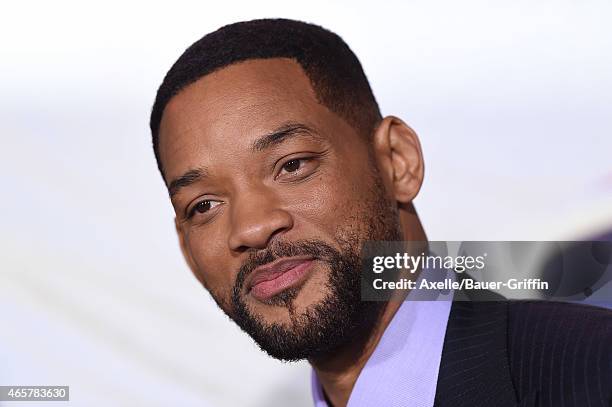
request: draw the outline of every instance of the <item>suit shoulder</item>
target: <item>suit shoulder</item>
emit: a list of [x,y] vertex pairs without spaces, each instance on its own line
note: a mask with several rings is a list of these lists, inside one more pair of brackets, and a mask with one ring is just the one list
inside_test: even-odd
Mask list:
[[520,398],[536,393],[554,404],[561,401],[570,405],[584,405],[594,400],[608,401],[612,396],[609,384],[612,380],[612,311],[608,309],[579,304],[537,301],[518,301],[509,303],[508,314],[508,355],[512,377]]
[[[511,347],[531,346],[548,344],[553,345],[557,342],[564,342],[562,349],[554,349],[560,351],[570,349],[586,349],[594,345],[598,346],[602,343],[612,344],[612,310],[604,308],[581,304],[543,301],[518,301],[509,303],[508,314],[508,336]],[[612,356],[612,346],[607,346],[605,351]]]
[[589,305],[572,303],[541,301],[515,301],[509,303],[509,326],[511,330],[516,329],[529,329],[537,331],[545,329],[551,325],[565,329],[581,330],[588,329],[591,334],[612,335],[612,310],[604,308]]

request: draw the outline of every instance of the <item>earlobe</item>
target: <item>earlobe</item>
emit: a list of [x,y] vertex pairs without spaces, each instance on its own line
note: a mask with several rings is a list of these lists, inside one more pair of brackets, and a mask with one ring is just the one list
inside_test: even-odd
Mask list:
[[424,166],[421,147],[417,135],[410,127],[397,117],[387,116],[381,122],[374,135],[374,146],[379,164],[388,184],[392,187],[394,197],[398,202],[405,203],[411,202],[417,195],[423,182],[424,172]]

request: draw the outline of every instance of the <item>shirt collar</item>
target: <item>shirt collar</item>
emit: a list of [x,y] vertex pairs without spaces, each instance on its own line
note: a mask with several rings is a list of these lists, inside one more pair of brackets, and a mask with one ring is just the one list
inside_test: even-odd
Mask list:
[[[436,301],[415,300],[412,291],[402,304],[387,327],[376,348],[361,371],[349,398],[348,407],[379,405],[390,406],[432,406],[434,402],[439,369],[445,334],[453,296],[453,291],[441,293]],[[311,376],[311,387],[315,407],[328,407],[321,385],[313,369]],[[424,277],[430,280],[444,278],[438,273],[426,274],[430,271],[426,269],[421,271],[417,280],[417,286]],[[454,273],[449,271],[450,277],[454,279]]]

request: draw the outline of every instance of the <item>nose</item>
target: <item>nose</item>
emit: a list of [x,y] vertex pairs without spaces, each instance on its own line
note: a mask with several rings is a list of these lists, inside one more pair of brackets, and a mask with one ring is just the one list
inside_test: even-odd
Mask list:
[[249,193],[248,195],[243,193],[240,197],[236,198],[231,206],[231,225],[229,239],[229,245],[231,250],[241,252],[252,248],[263,249],[275,238],[293,227],[293,219],[289,212],[281,208],[277,199],[271,194],[267,194],[263,191]]

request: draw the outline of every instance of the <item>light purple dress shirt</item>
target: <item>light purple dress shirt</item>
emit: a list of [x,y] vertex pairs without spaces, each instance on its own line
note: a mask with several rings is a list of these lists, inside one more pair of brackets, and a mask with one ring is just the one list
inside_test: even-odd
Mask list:
[[[434,404],[439,368],[443,346],[453,295],[452,291],[439,297],[438,301],[410,301],[410,295],[402,304],[386,329],[376,348],[361,372],[351,393],[348,403],[348,407],[375,406],[430,407]],[[315,407],[328,407],[322,388],[313,369],[311,377],[312,392]],[[416,283],[427,274],[427,270],[422,270]],[[454,279],[454,273],[450,272],[450,277]]]

